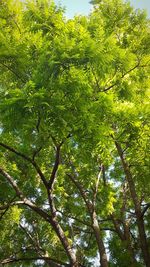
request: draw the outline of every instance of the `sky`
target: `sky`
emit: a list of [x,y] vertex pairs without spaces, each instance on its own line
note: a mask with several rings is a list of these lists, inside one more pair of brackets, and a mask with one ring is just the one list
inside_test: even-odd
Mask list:
[[[66,8],[66,15],[69,19],[70,18],[77,14],[83,14],[87,15],[90,12],[91,6],[89,3],[90,0],[55,0],[56,4],[61,3],[63,7],[64,5]],[[131,4],[131,5],[135,7],[135,9],[139,8],[142,9],[146,9],[147,11],[148,16],[150,17],[150,0],[130,0]]]

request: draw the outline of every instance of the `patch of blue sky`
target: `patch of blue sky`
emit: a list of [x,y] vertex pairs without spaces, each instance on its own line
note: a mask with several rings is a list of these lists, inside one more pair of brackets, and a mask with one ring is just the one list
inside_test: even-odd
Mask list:
[[[87,15],[91,12],[92,6],[89,2],[89,0],[55,0],[56,5],[57,4],[61,4],[64,7],[66,7],[66,14],[67,18],[71,18],[75,15],[80,15],[78,14]],[[136,9],[141,8],[139,9],[144,9],[146,10],[149,17],[150,17],[150,1],[148,0],[131,0],[130,2],[132,6]]]

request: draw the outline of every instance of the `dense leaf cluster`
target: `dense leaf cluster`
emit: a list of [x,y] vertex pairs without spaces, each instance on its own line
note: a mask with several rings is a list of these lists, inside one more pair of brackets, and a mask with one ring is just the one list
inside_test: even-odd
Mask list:
[[149,173],[150,160],[149,156],[150,148],[150,108],[149,104],[150,39],[149,21],[143,11],[135,11],[128,2],[117,0],[91,1],[93,5],[93,10],[89,16],[77,16],[72,19],[66,19],[62,8],[49,0],[26,1],[0,0],[0,167],[0,264],[8,266],[59,266],[86,267],[90,266],[113,267],[150,267],[150,231],[149,194],[150,190]]

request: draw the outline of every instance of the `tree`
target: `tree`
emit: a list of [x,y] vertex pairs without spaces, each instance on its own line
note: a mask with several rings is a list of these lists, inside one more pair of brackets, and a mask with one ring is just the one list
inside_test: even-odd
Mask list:
[[[95,266],[96,258],[99,258],[99,266],[105,267],[110,266],[150,266],[150,250],[149,181],[149,118],[150,112],[148,103],[149,95],[149,22],[143,11],[135,11],[130,5],[119,0],[115,1],[93,1],[93,11],[88,17],[80,16],[69,20],[65,18],[63,9],[52,2],[47,0],[29,1],[25,4],[20,1],[2,0],[0,4],[0,16],[1,24],[0,59],[1,73],[0,86],[1,96],[0,105],[1,109],[0,116],[0,171],[1,195],[0,214],[1,222],[0,261],[2,265],[23,266]],[[107,250],[110,256],[108,261]]]

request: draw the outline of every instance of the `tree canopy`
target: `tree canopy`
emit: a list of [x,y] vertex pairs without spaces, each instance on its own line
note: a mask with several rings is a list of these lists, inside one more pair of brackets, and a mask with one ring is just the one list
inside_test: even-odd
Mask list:
[[77,16],[68,20],[62,7],[49,0],[30,0],[25,2],[20,0],[0,0],[0,163],[0,264],[6,266],[48,266],[57,267],[61,266],[84,267],[96,266],[107,267],[150,267],[150,183],[149,179],[150,163],[150,107],[149,103],[150,95],[150,24],[144,11],[132,9],[130,3],[119,0],[92,0],[93,10],[88,16]]

